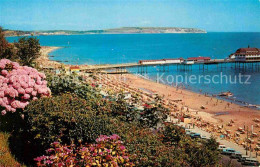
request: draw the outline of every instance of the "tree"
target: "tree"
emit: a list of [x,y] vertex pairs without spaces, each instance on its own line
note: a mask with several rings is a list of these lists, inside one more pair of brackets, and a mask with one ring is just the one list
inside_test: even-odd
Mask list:
[[185,136],[185,131],[176,125],[172,124],[168,124],[170,125],[166,125],[163,132],[163,142],[166,144],[175,145],[173,146],[177,147],[179,143],[182,139],[183,138],[188,136]]
[[35,59],[37,59],[40,55],[40,46],[39,39],[38,39],[34,37],[21,37],[18,42],[15,42],[15,45],[17,49],[17,54],[22,64],[25,65],[31,66]]
[[3,55],[5,51],[8,46],[8,43],[5,38],[4,35],[2,27],[0,27],[0,55],[2,59],[2,55]]
[[18,58],[15,55],[15,51],[14,46],[5,39],[3,30],[0,26],[0,59],[4,59],[3,58],[12,60],[16,60]]
[[186,160],[190,165],[192,167],[211,166],[215,166],[219,160],[219,152],[217,148],[218,148],[218,144],[215,139],[211,138],[211,139],[204,141],[202,139],[201,143],[195,142],[193,141],[195,140],[188,140],[184,142],[185,147],[184,148],[187,155]]

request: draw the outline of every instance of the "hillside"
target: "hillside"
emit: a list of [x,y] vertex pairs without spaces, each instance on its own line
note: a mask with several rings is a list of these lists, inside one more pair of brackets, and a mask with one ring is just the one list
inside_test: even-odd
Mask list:
[[100,30],[96,30],[80,31],[62,30],[58,30],[38,31],[29,31],[9,30],[4,30],[6,36],[28,36],[33,34],[34,35],[68,35],[87,34],[136,34],[155,33],[153,34],[162,33],[206,33],[206,31],[204,30],[199,29],[195,28],[187,28],[169,27],[121,27],[123,28],[119,28]]

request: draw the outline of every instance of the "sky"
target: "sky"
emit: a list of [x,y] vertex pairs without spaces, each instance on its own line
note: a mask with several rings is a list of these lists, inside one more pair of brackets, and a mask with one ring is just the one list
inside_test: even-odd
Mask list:
[[103,29],[123,27],[175,27],[198,28],[213,32],[260,32],[260,0],[0,0],[0,26],[7,29],[22,30],[86,30]]

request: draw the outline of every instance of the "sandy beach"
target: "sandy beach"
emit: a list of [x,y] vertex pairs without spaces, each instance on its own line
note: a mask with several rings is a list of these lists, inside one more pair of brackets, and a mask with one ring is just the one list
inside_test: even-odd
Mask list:
[[[204,95],[187,90],[174,87],[154,82],[150,80],[144,79],[133,74],[121,74],[123,75],[115,74],[99,74],[104,78],[108,79],[109,83],[113,83],[112,87],[108,83],[101,81],[97,84],[102,84],[107,86],[113,89],[117,89],[117,86],[120,85],[119,87],[129,91],[129,88],[137,90],[143,94],[144,99],[148,99],[144,94],[157,94],[163,97],[163,99],[166,103],[173,102],[177,107],[171,112],[183,113],[187,113],[187,112],[195,118],[200,118],[196,125],[207,124],[206,129],[210,132],[216,136],[220,136],[222,134],[228,133],[228,140],[235,142],[239,138],[239,140],[235,143],[241,144],[241,145],[245,144],[246,133],[243,133],[237,130],[242,128],[244,132],[248,128],[249,131],[252,131],[252,125],[254,131],[249,133],[255,133],[259,137],[252,137],[253,143],[251,144],[256,145],[259,140],[260,122],[254,120],[260,120],[260,111],[246,107],[223,100],[218,99],[214,97]],[[43,55],[37,60],[43,67],[62,68],[60,67],[68,68],[72,65],[65,65],[61,63],[49,60],[48,54],[54,50],[59,49],[59,47],[42,47],[41,54]]]
[[[196,111],[209,113],[214,119],[218,120],[218,122],[224,124],[228,122],[232,119],[237,126],[249,126],[254,125],[255,122],[252,120],[255,118],[260,118],[260,111],[252,109],[222,100],[213,97],[209,97],[204,95],[187,90],[181,89],[177,89],[174,87],[169,86],[158,83],[152,81],[146,80],[131,74],[125,74],[120,77],[125,77],[128,84],[136,88],[144,88],[158,94],[162,96],[167,100],[181,100],[180,104],[188,107]],[[205,109],[201,109],[201,105],[205,107]]]
[[41,46],[40,54],[41,54],[39,58],[35,61],[38,63],[44,68],[60,68],[62,64],[58,62],[50,60],[49,57],[51,52],[55,50],[62,48],[60,47],[55,47],[45,46]]
[[[192,115],[195,125],[217,137],[224,135],[226,140],[233,142],[241,146],[245,147],[247,142],[245,143],[248,129],[248,139],[250,140],[252,151],[256,146],[259,142],[260,122],[260,111],[258,110],[245,107],[226,101],[218,99],[214,97],[210,97],[184,89],[177,89],[174,87],[154,82],[137,76],[132,74],[125,74],[121,75],[111,75],[114,80],[122,81],[131,87],[137,89],[145,94],[150,93],[157,94],[163,97],[166,105],[167,106],[171,107],[174,100],[177,107],[178,105],[177,109],[173,107],[171,113],[179,115],[186,114]],[[200,109],[202,105],[206,109]]]

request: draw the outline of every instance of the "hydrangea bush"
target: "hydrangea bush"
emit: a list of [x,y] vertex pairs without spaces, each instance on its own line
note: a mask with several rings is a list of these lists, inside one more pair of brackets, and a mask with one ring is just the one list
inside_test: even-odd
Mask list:
[[77,147],[73,144],[68,146],[62,145],[58,142],[51,143],[52,147],[46,151],[48,155],[47,156],[43,155],[34,159],[37,163],[37,166],[112,166],[116,167],[123,166],[130,166],[128,167],[134,166],[133,162],[130,162],[129,158],[129,154],[127,152],[125,147],[119,136],[114,134],[110,136],[102,135],[96,139],[96,144],[91,144],[81,145]]
[[42,96],[49,96],[51,92],[49,88],[47,87],[47,83],[45,74],[39,72],[35,69],[30,67],[25,66],[21,66],[17,63],[11,61],[7,59],[1,59],[0,62],[0,104],[1,114],[4,115],[8,112],[15,112],[19,109],[24,109],[28,105],[30,100],[35,100]]

